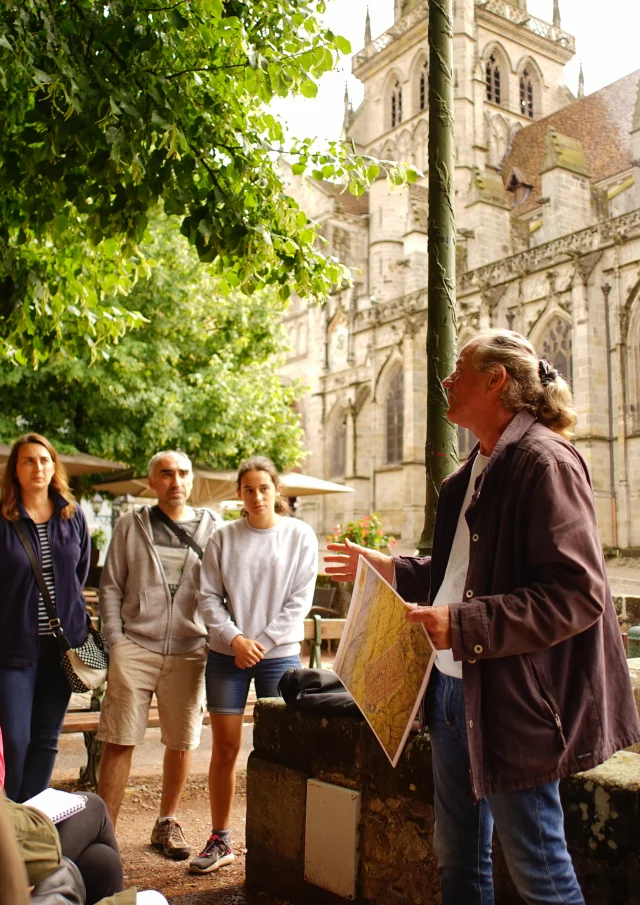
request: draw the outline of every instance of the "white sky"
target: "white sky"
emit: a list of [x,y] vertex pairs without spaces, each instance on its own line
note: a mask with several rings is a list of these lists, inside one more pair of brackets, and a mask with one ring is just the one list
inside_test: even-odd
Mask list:
[[[562,28],[576,37],[576,55],[565,68],[565,82],[576,95],[580,61],[582,61],[585,80],[585,93],[591,93],[640,67],[640,0],[607,0],[606,4],[597,0],[559,0]],[[325,139],[338,139],[342,123],[344,86],[348,81],[350,95],[355,110],[363,95],[362,86],[351,74],[351,60],[345,56],[338,71],[326,74],[320,84],[318,95],[314,100],[301,98],[279,99],[273,106],[282,116],[292,135]],[[367,5],[370,11],[373,39],[393,24],[393,0],[328,0],[325,21],[330,28],[349,39],[354,53],[362,49]],[[528,13],[548,22],[552,21],[553,0],[528,0]]]

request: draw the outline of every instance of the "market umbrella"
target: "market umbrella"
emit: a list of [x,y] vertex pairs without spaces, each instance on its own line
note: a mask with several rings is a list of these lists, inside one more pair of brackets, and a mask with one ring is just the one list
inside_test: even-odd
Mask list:
[[[282,495],[286,497],[292,497],[316,495],[332,493],[354,493],[354,488],[308,475],[294,472],[281,475],[280,479],[282,490]],[[226,496],[222,497],[218,496],[214,499],[208,499],[205,503],[231,502],[235,496],[236,486],[236,477],[233,473],[233,480],[230,486],[232,491]],[[220,487],[220,493],[225,488]]]
[[[194,469],[194,483],[190,501],[194,505],[211,504],[234,498],[236,489],[236,471],[218,472],[197,466]],[[289,473],[281,476],[281,480],[283,495],[289,497],[331,493],[353,493],[353,488],[300,473]],[[116,496],[130,495],[140,500],[155,499],[155,492],[149,488],[145,477],[132,477],[127,479],[107,481],[92,486],[97,491],[108,492]]]
[[[194,477],[193,489],[189,500],[194,506],[218,502],[234,495],[236,484],[236,472],[217,472],[197,466],[193,469]],[[124,496],[128,494],[142,501],[156,499],[156,494],[148,485],[146,477],[141,476],[102,482],[92,486],[97,491],[108,492],[116,496]]]
[[283,495],[290,497],[334,493],[354,493],[353,487],[332,482],[301,473],[288,473],[281,476],[281,483],[283,491]]
[[[75,476],[112,471],[121,471],[126,467],[124,464],[81,453],[72,455],[58,453],[60,461],[64,464],[69,476]],[[3,471],[9,456],[11,450],[11,446],[6,444],[0,444],[0,472]]]

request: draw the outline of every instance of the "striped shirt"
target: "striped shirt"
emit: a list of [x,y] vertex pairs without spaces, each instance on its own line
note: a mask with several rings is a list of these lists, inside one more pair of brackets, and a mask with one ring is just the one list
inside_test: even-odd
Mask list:
[[[41,548],[41,568],[46,585],[55,607],[55,581],[52,558],[48,535],[48,522],[46,523],[36,524]],[[39,635],[48,635],[53,633],[49,625],[49,619],[43,598],[39,593],[38,612],[38,627]]]

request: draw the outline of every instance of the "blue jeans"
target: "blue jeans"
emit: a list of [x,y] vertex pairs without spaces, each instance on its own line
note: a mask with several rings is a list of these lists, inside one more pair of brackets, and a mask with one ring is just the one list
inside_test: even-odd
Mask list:
[[519,791],[496,794],[474,803],[471,788],[462,681],[442,674],[435,667],[427,697],[427,719],[431,741],[435,792],[435,848],[439,864],[443,905],[494,905],[491,853],[494,822],[511,876],[522,899],[531,905],[585,905],[566,846],[564,830],[564,817],[557,782]]
[[221,714],[242,714],[245,708],[251,680],[255,680],[256,694],[258,698],[279,696],[278,684],[285,671],[290,668],[301,668],[299,655],[261,660],[253,667],[241,669],[236,666],[234,656],[225,655],[209,650],[206,668],[206,682],[207,704],[209,712]]
[[0,668],[0,729],[2,733],[6,765],[5,785],[7,797],[21,803],[49,786],[58,749],[57,744],[71,693],[61,665],[59,648],[53,636],[41,636],[38,664],[34,667]]

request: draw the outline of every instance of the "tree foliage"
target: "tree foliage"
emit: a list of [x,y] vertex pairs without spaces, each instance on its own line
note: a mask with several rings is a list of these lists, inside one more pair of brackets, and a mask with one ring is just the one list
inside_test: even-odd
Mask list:
[[[324,298],[347,274],[335,259],[324,257],[317,247],[315,226],[287,193],[276,166],[276,153],[289,153],[296,173],[308,170],[323,178],[341,177],[358,194],[381,170],[377,161],[357,157],[338,143],[319,153],[308,140],[287,149],[282,127],[267,106],[274,96],[294,93],[315,96],[318,78],[350,50],[348,42],[318,24],[325,0],[2,0],[0,16],[0,354],[18,363],[36,366],[56,350],[85,357],[81,347],[115,340],[141,319],[128,292],[147,267],[140,250],[151,212],[161,200],[166,214],[179,218],[182,233],[197,250],[200,260],[214,265],[223,292],[252,292],[273,284],[283,299],[294,289],[303,297]],[[382,166],[393,183],[416,177],[388,162]]]
[[179,446],[200,463],[216,468],[234,468],[240,459],[256,452],[270,456],[281,469],[297,464],[302,458],[300,423],[293,409],[298,387],[282,387],[276,369],[286,345],[281,319],[285,304],[270,288],[246,297],[237,292],[221,296],[212,267],[200,264],[193,248],[179,235],[176,222],[162,217],[153,221],[154,242],[142,250],[154,260],[149,280],[139,281],[132,291],[130,301],[147,319],[108,352],[103,351],[92,360],[89,346],[75,359],[60,357],[52,359],[37,370],[7,363],[0,365],[3,397],[0,419],[0,439],[10,443],[21,431],[38,430],[64,451],[80,450],[122,461],[141,471],[154,451]]

